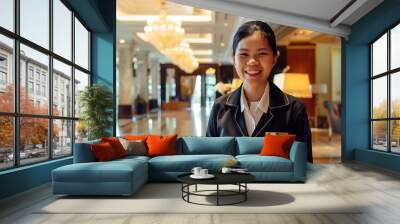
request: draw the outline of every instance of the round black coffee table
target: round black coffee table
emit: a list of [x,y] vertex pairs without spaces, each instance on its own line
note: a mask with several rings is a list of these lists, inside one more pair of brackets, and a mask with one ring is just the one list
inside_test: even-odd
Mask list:
[[[238,204],[247,200],[247,193],[249,190],[246,184],[255,180],[255,178],[253,175],[246,173],[231,173],[225,174],[219,173],[213,174],[215,177],[211,179],[194,179],[190,177],[191,173],[187,174],[178,175],[177,180],[182,183],[182,189],[181,187],[182,195],[182,199],[187,202],[190,203],[202,205],[216,205],[214,204],[207,204],[197,203],[190,200],[190,196],[216,197],[216,204],[217,206]],[[241,196],[239,200],[229,203],[220,203],[221,197],[231,197],[234,196]],[[196,185],[216,185],[216,190],[198,190]],[[220,189],[220,185],[234,185],[238,186],[237,190],[228,190]],[[190,186],[194,186],[192,185],[196,186],[194,191],[190,191]],[[204,193],[215,192],[215,194],[206,194]]]

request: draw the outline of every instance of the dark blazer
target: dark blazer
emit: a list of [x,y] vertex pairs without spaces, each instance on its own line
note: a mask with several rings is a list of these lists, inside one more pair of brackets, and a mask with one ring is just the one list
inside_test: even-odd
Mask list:
[[[296,140],[298,141],[307,143],[307,158],[309,162],[312,162],[312,150],[311,133],[305,105],[294,97],[284,93],[274,84],[270,82],[270,90],[269,97],[270,103],[268,112],[263,114],[252,135],[254,137],[263,137],[266,132],[286,132],[296,135]],[[223,136],[250,136],[248,135],[245,123],[244,115],[241,111],[240,105],[241,87],[231,93],[220,97],[215,100],[210,116],[206,136],[212,136],[216,137]]]

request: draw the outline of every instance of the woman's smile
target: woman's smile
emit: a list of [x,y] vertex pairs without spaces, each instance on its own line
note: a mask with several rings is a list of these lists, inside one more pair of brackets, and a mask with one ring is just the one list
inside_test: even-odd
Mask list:
[[262,71],[261,69],[246,69],[245,72],[245,74],[251,77],[255,77],[260,75]]

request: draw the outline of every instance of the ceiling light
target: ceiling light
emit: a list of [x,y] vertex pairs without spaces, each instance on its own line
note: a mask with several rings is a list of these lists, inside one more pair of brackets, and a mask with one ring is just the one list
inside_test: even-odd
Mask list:
[[162,1],[161,6],[161,10],[159,18],[156,20],[148,20],[146,25],[144,29],[145,40],[155,46],[158,50],[162,51],[168,48],[171,48],[179,44],[183,40],[184,36],[184,29],[180,25],[180,21],[175,21],[167,18],[165,7],[165,3],[166,2]]
[[125,40],[124,39],[120,39],[119,42],[120,44],[124,44],[125,42]]
[[195,44],[202,43],[200,44],[204,43],[204,44],[208,43],[212,43],[213,41],[213,34],[209,33],[205,33],[197,34],[189,33],[191,34],[186,34],[184,41],[190,43],[197,43]]
[[199,56],[204,56],[202,55],[207,56],[211,56],[213,53],[214,52],[210,49],[202,49],[200,50],[193,50],[193,54]]
[[222,41],[220,45],[222,47],[224,47],[225,45]]
[[184,42],[180,42],[182,43],[178,46],[164,50],[163,53],[168,56],[171,60],[173,64],[177,65],[180,68],[187,73],[191,73],[196,69],[197,69],[199,64],[198,63],[197,59],[193,56],[193,52],[190,47],[188,43]]
[[211,63],[212,62],[212,58],[208,57],[210,58],[199,58],[197,59],[199,63]]

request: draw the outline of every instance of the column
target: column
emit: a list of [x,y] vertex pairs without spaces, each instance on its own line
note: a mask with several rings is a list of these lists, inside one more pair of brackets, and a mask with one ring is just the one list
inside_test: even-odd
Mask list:
[[152,86],[151,89],[151,98],[150,96],[151,102],[150,101],[149,104],[150,109],[154,109],[159,107],[160,102],[159,95],[159,88],[158,88],[160,84],[160,64],[158,58],[154,57],[155,58],[150,58],[150,77]]
[[119,98],[119,118],[132,118],[132,106],[134,101],[133,94],[133,70],[132,66],[133,54],[134,45],[131,43],[125,43],[123,44],[118,44],[118,65],[119,81],[118,79],[119,88],[118,92]]
[[[135,112],[135,113],[140,114],[146,112],[147,105],[148,99],[148,81],[149,73],[148,58],[149,52],[147,51],[141,50],[136,52],[135,78],[134,83],[134,88],[136,89],[134,102],[136,107]],[[141,105],[136,105],[139,103]]]

